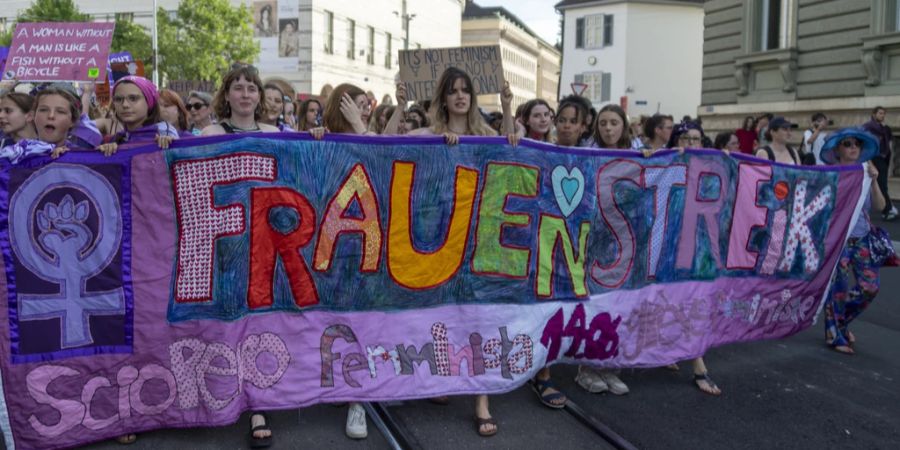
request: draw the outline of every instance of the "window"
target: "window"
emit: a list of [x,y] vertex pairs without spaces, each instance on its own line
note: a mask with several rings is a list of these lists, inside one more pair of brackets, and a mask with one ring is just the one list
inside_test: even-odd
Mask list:
[[896,0],[887,0],[885,7],[885,32],[889,33],[891,32],[900,31],[900,1]]
[[375,29],[369,25],[368,30],[368,37],[367,60],[368,65],[374,65],[375,59],[375,43],[374,45],[375,37]]
[[351,19],[348,19],[347,38],[347,59],[355,59],[355,21]]
[[386,33],[385,59],[385,64],[384,62],[385,68],[391,69],[392,64],[392,37],[391,33]]
[[786,47],[787,23],[785,9],[789,2],[784,0],[757,0],[755,9],[756,37],[754,47],[754,51],[764,51],[777,49]]
[[134,17],[134,13],[115,13],[115,19],[116,21],[129,22],[133,22]]
[[592,103],[598,103],[609,102],[611,95],[611,74],[602,72],[588,72],[581,74],[576,74],[574,82],[588,85],[582,95],[591,100]]
[[613,15],[603,14],[595,14],[576,19],[576,48],[585,48],[589,49],[606,47],[613,45]]
[[328,54],[333,54],[334,52],[333,41],[334,43],[334,35],[333,31],[334,19],[333,13],[329,11],[324,11],[325,28],[324,51]]
[[8,19],[4,17],[5,18],[0,18],[0,33],[5,33],[7,32],[8,24]]

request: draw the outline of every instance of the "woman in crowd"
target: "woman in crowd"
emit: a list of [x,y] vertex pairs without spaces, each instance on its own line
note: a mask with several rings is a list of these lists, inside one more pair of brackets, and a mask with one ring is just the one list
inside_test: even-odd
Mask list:
[[395,111],[394,106],[384,103],[377,106],[368,123],[368,131],[378,134],[396,134],[396,128],[385,133],[385,127],[387,126],[389,118],[391,118]]
[[284,122],[287,128],[294,130],[297,130],[296,102],[291,100],[287,95],[284,98]]
[[[234,64],[232,68],[224,77],[214,97],[212,104],[215,115],[221,119],[219,123],[210,125],[203,129],[201,135],[206,136],[247,133],[252,132],[279,132],[277,127],[261,122],[264,112],[262,101],[263,85],[257,70],[254,66],[246,64]],[[268,423],[269,417],[264,411],[252,411],[250,415],[250,439],[252,448],[261,448],[270,446],[272,442],[272,432]]]
[[206,127],[214,123],[213,119],[211,106],[212,102],[212,96],[206,92],[198,91],[191,91],[188,97],[186,106],[190,119],[190,133],[198,137],[202,131]]
[[757,141],[758,143],[756,128],[756,120],[751,116],[747,116],[744,120],[742,127],[734,131],[734,133],[739,141],[739,148],[741,153],[752,154],[757,147]]
[[281,131],[294,131],[285,125],[285,112],[284,108],[285,102],[285,95],[281,87],[277,84],[269,82],[264,85],[264,113],[262,121],[263,123],[277,127]]
[[78,122],[80,116],[81,104],[73,88],[65,89],[60,83],[39,91],[32,100],[33,125],[35,136],[29,138],[19,133],[20,137],[15,143],[9,144],[0,149],[0,156],[4,157],[15,163],[27,156],[33,155],[48,154],[53,158],[58,157],[72,148],[71,133]]
[[417,126],[415,128],[427,127],[430,126],[426,110],[418,104],[413,104],[408,109],[406,118],[414,120],[417,122]]
[[671,137],[672,131],[674,128],[674,124],[672,116],[657,113],[647,119],[644,126],[645,145],[641,149],[643,153],[647,156],[660,149],[666,147]]
[[522,109],[522,122],[524,126],[525,137],[538,141],[545,142],[550,142],[554,112],[548,103],[542,99],[534,99],[525,103]]
[[179,134],[191,134],[189,129],[188,118],[189,114],[180,96],[175,91],[168,89],[162,89],[159,94],[160,118],[170,125],[174,126]]
[[161,148],[168,148],[171,141],[178,138],[177,129],[160,118],[159,94],[155,85],[144,77],[127,76],[117,80],[112,89],[112,100],[118,122],[125,128],[113,135],[104,136],[104,143],[96,148],[108,157],[117,152],[119,145],[127,143],[156,141]]
[[14,92],[10,92],[0,95],[0,137],[0,149],[24,139],[36,139],[37,135],[34,123],[34,115],[33,111],[34,99],[29,94]]
[[586,127],[585,122],[588,112],[582,103],[570,97],[562,98],[562,100],[559,105],[559,110],[557,114],[555,122],[556,128],[556,144],[561,146],[578,147],[580,139]]
[[[323,127],[314,128],[309,131],[318,140],[327,132],[332,133],[359,134],[375,134],[367,130],[366,124],[369,118],[370,102],[365,92],[360,87],[347,83],[336,86],[325,104],[323,116]],[[367,437],[366,411],[360,402],[350,402],[345,427],[345,434],[352,439],[363,439]]]
[[[672,134],[667,147],[674,148],[682,150],[688,148],[702,148],[705,134],[702,128],[697,122],[691,121],[684,121],[676,127]],[[709,375],[702,355],[691,360],[693,372],[693,382],[701,391],[707,394],[717,396],[722,392]],[[733,133],[720,133],[720,137],[731,137],[735,149],[737,144]],[[680,370],[677,364],[672,364],[666,367],[674,371]],[[728,152],[734,149],[720,148],[717,144],[716,147]]]
[[799,156],[796,151],[789,143],[791,136],[791,130],[798,125],[791,123],[782,117],[775,117],[768,123],[765,135],[765,141],[769,142],[755,152],[757,157],[787,164],[800,164]]
[[[472,81],[468,74],[459,69],[450,67],[443,72],[437,83],[435,93],[431,103],[429,113],[431,125],[411,131],[409,135],[413,136],[432,135],[442,135],[447,145],[458,145],[460,136],[496,136],[496,132],[485,122],[478,109],[477,98],[473,92]],[[478,434],[485,437],[495,435],[498,430],[497,421],[490,415],[488,395],[477,395],[475,402],[475,423]],[[507,83],[501,95],[501,104],[505,119],[503,129],[512,143],[518,141],[514,131],[513,117],[511,113],[512,94]],[[398,91],[403,89],[403,85],[399,84]],[[405,99],[405,90],[402,95]]]
[[279,128],[262,122],[264,111],[262,100],[263,86],[255,66],[244,64],[235,64],[225,76],[213,100],[213,110],[220,121],[203,129],[201,135],[205,136],[254,132],[278,132]]
[[[855,224],[851,230],[847,243],[842,252],[824,308],[825,320],[826,344],[837,352],[849,355],[854,354],[855,336],[848,328],[849,324],[864,311],[877,295],[879,290],[879,269],[881,264],[877,260],[879,256],[870,244],[870,239],[873,239],[873,228],[870,217],[870,211],[881,211],[887,203],[877,184],[873,181],[864,201],[864,207],[859,211]],[[879,144],[876,138],[862,129],[848,128],[836,132],[827,139],[820,153],[822,160],[827,164],[865,164],[868,176],[873,180],[877,179],[878,171],[870,160],[879,154]]]
[[755,149],[766,145],[769,143],[768,132],[769,124],[772,120],[774,116],[770,113],[766,113],[759,116],[756,120],[755,127],[756,137],[757,143]]
[[321,102],[313,97],[302,102],[299,109],[298,131],[308,131],[321,125],[321,115],[323,110]]
[[739,137],[737,136],[736,132],[722,132],[717,134],[714,143],[714,148],[728,152],[732,152],[739,151],[743,153]]
[[[613,149],[627,151],[631,150],[631,139],[629,135],[629,126],[627,116],[622,108],[613,104],[608,104],[599,111],[595,119],[592,148]],[[579,366],[575,380],[578,385],[587,391],[593,393],[599,393],[608,391],[616,395],[623,395],[629,392],[628,386],[617,376],[616,371],[604,369],[600,370],[585,366]]]

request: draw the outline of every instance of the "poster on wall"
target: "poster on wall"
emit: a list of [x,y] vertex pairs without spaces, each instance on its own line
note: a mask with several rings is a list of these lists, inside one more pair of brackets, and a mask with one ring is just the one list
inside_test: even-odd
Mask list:
[[254,34],[260,45],[260,53],[257,65],[263,74],[281,72],[296,72],[298,63],[300,38],[299,27],[299,7],[296,1],[278,0],[258,0],[253,3],[254,21]]

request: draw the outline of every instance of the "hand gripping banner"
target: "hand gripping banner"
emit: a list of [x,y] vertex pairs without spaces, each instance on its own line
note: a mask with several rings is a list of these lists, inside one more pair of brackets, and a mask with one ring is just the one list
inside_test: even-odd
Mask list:
[[298,134],[184,140],[168,151],[132,147],[108,158],[94,152],[69,154],[54,162],[43,157],[0,168],[0,234],[6,275],[1,286],[8,306],[0,309],[0,369],[3,392],[0,416],[8,448],[59,448],[161,427],[196,427],[233,423],[243,410],[297,408],[324,402],[389,400],[512,390],[550,363],[574,363],[605,367],[655,367],[703,354],[706,349],[728,343],[789,336],[811,325],[822,301],[866,183],[860,166],[811,168],[783,165],[709,150],[665,151],[647,159],[630,152],[560,148],[528,141],[513,149],[498,138],[463,138],[460,146],[448,147],[438,138],[329,137],[319,142]]

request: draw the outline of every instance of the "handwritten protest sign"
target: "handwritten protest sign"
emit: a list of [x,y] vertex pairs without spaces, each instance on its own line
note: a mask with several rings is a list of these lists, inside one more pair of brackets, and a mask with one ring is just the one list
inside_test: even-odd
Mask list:
[[823,299],[866,186],[862,167],[790,166],[709,150],[663,151],[645,159],[638,152],[568,149],[527,141],[513,149],[500,138],[465,138],[449,149],[440,138],[375,138],[337,135],[318,142],[303,135],[256,135],[178,140],[171,149],[122,147],[109,159],[96,152],[70,152],[54,162],[47,157],[0,165],[0,242],[6,274],[0,285],[7,307],[0,309],[1,422],[7,441],[19,448],[59,448],[162,427],[211,426],[234,422],[247,409],[290,409],[318,403],[422,398],[449,394],[502,392],[523,384],[546,365],[561,362],[607,367],[656,367],[702,354],[708,348],[728,343],[789,336],[810,326]]
[[464,70],[472,79],[473,84],[472,88],[477,95],[496,93],[502,92],[504,81],[501,53],[499,45],[489,46],[404,50],[400,51],[400,78],[406,85],[409,100],[431,99],[436,88],[437,81],[446,68],[455,67]]
[[7,69],[3,76],[8,79],[15,78],[21,81],[82,81],[105,80],[108,53],[115,25],[109,22],[88,22],[70,23],[62,22],[40,23],[17,23],[10,49]]

